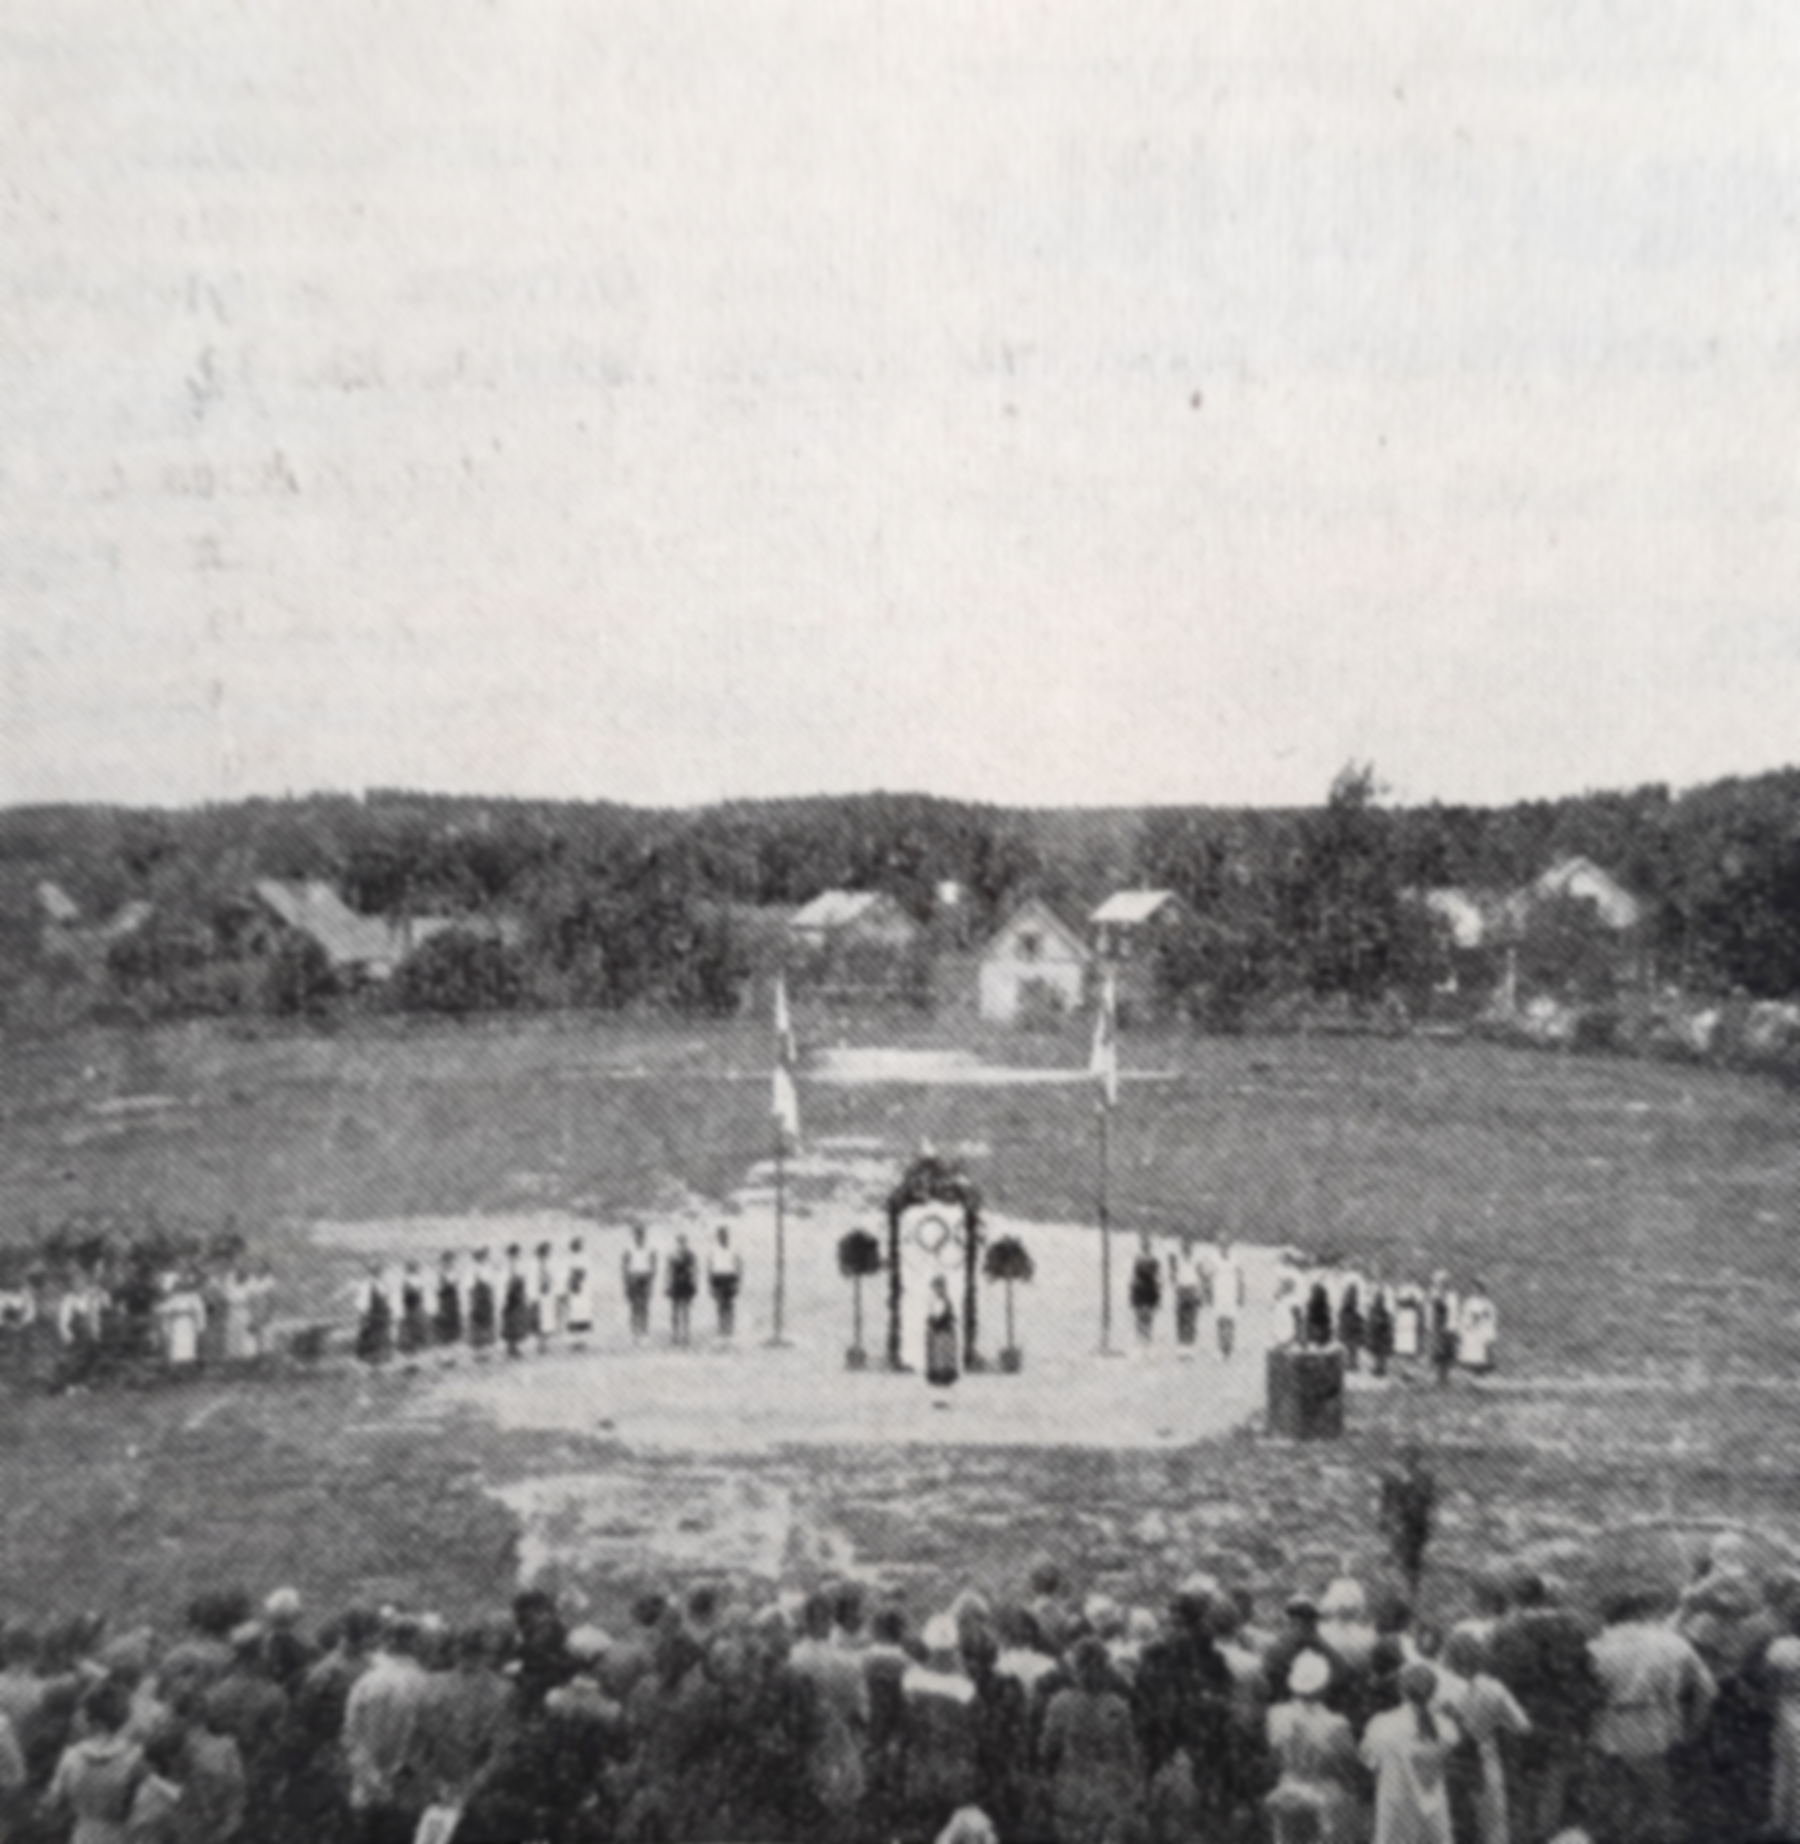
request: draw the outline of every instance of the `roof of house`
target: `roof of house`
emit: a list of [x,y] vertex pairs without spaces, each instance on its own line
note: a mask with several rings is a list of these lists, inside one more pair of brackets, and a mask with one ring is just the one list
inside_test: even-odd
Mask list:
[[35,895],[40,906],[50,921],[67,925],[79,921],[81,912],[78,905],[58,883],[46,879],[37,883]]
[[1562,895],[1591,901],[1605,924],[1616,930],[1628,929],[1636,925],[1643,913],[1642,902],[1609,873],[1584,856],[1575,855],[1560,860],[1541,875],[1532,886],[1532,896],[1541,900]]
[[1167,904],[1176,901],[1173,892],[1165,889],[1136,889],[1117,892],[1108,898],[1091,914],[1090,921],[1095,924],[1137,925],[1149,920]]
[[330,885],[316,879],[299,882],[265,878],[253,884],[254,895],[285,924],[317,941],[335,967],[392,963],[399,956],[399,944],[394,929],[383,918],[360,915],[349,908]]
[[122,939],[135,933],[144,927],[154,913],[154,905],[145,898],[129,899],[105,922],[100,931],[103,938],[110,941]]
[[1018,906],[989,940],[981,951],[983,960],[1003,954],[1025,928],[1035,927],[1052,936],[1065,947],[1070,958],[1085,960],[1088,952],[1086,944],[1078,931],[1071,927],[1042,899],[1032,896]]
[[802,907],[789,918],[790,927],[806,930],[829,931],[842,928],[862,919],[879,907],[893,901],[883,892],[834,889],[823,892]]

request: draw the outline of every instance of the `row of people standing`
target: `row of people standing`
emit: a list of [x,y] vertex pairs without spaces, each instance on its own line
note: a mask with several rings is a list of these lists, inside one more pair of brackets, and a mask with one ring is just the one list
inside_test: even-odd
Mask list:
[[1188,1354],[1197,1346],[1203,1313],[1212,1315],[1219,1354],[1229,1361],[1236,1346],[1237,1325],[1248,1298],[1244,1270],[1229,1237],[1215,1244],[1203,1242],[1191,1231],[1182,1232],[1171,1250],[1159,1250],[1155,1236],[1142,1231],[1129,1275],[1128,1294],[1138,1346],[1146,1349],[1153,1343],[1156,1323],[1166,1294],[1173,1306],[1176,1349]]
[[277,1288],[273,1271],[267,1263],[240,1260],[227,1263],[166,1265],[128,1264],[116,1273],[81,1266],[58,1272],[37,1269],[0,1290],[0,1346],[13,1358],[47,1352],[64,1380],[81,1381],[107,1351],[134,1358],[158,1358],[173,1371],[191,1370],[209,1362],[247,1363],[271,1352]]
[[[543,1354],[559,1339],[580,1350],[595,1333],[599,1298],[598,1272],[584,1235],[574,1234],[563,1243],[510,1244],[497,1261],[489,1247],[444,1251],[434,1274],[418,1259],[371,1262],[355,1289],[356,1353],[372,1366],[395,1356],[414,1363],[429,1351],[450,1362],[465,1347],[482,1360],[498,1347],[516,1359],[533,1347]],[[621,1291],[634,1344],[650,1337],[652,1302],[660,1279],[669,1302],[671,1343],[684,1346],[692,1342],[692,1308],[700,1289],[702,1259],[682,1233],[665,1260],[643,1225],[635,1225],[620,1262]],[[727,1227],[721,1225],[703,1263],[721,1340],[733,1339],[744,1269]]]
[[1391,1281],[1344,1266],[1313,1267],[1288,1259],[1277,1282],[1270,1339],[1275,1346],[1340,1347],[1350,1368],[1357,1369],[1365,1358],[1373,1374],[1384,1377],[1393,1365],[1428,1364],[1441,1384],[1458,1368],[1478,1374],[1490,1373],[1497,1365],[1499,1332],[1497,1307],[1480,1279],[1459,1292],[1446,1271],[1435,1273],[1427,1287],[1408,1281]]

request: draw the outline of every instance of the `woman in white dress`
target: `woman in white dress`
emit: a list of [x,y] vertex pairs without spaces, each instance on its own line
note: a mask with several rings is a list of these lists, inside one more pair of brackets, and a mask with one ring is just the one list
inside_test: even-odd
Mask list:
[[1462,1304],[1459,1350],[1460,1363],[1466,1368],[1481,1373],[1493,1371],[1496,1361],[1497,1327],[1497,1310],[1483,1283],[1476,1279]]
[[564,1284],[567,1290],[566,1323],[571,1339],[579,1342],[592,1333],[595,1319],[595,1274],[581,1235],[574,1235],[569,1240],[564,1266]]
[[197,1276],[182,1275],[156,1308],[166,1359],[170,1368],[177,1371],[189,1369],[198,1364],[201,1338],[206,1322],[205,1303]]
[[1423,1353],[1425,1304],[1423,1290],[1415,1283],[1408,1282],[1399,1286],[1393,1293],[1394,1357],[1403,1362],[1415,1362]]

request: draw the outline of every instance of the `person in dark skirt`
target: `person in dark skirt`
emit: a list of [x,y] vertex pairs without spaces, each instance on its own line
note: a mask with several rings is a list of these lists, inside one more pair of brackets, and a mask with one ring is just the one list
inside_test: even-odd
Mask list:
[[437,1284],[434,1323],[435,1342],[446,1353],[446,1359],[462,1341],[463,1331],[462,1287],[458,1270],[458,1259],[454,1251],[446,1251],[442,1256]]
[[1448,1274],[1440,1273],[1434,1277],[1427,1303],[1427,1321],[1430,1359],[1438,1386],[1446,1386],[1458,1360],[1460,1345],[1460,1303],[1450,1287]]
[[698,1259],[684,1234],[678,1234],[668,1265],[667,1291],[671,1307],[672,1343],[683,1346],[691,1343],[691,1318],[693,1302],[698,1292],[699,1266]]
[[926,1323],[926,1381],[934,1388],[946,1388],[957,1381],[959,1373],[956,1315],[945,1276],[935,1275],[931,1283],[931,1297]]
[[356,1355],[363,1362],[373,1366],[385,1362],[391,1354],[394,1330],[392,1312],[380,1263],[371,1263],[360,1293],[358,1326],[356,1338]]
[[497,1318],[497,1302],[493,1276],[489,1267],[489,1250],[482,1247],[475,1252],[468,1302],[469,1341],[477,1357],[484,1358],[495,1341]]
[[529,1290],[519,1245],[513,1244],[507,1249],[507,1274],[501,1310],[501,1336],[509,1357],[518,1358],[533,1329],[533,1317]]
[[1334,1332],[1333,1313],[1330,1292],[1324,1280],[1315,1280],[1310,1290],[1304,1319],[1306,1343],[1314,1347],[1323,1347],[1332,1344]]
[[1359,1368],[1360,1356],[1366,1342],[1367,1332],[1362,1306],[1360,1289],[1356,1281],[1352,1280],[1347,1284],[1339,1303],[1337,1328],[1339,1339],[1345,1350],[1347,1368],[1354,1370]]
[[430,1324],[427,1311],[425,1277],[417,1260],[407,1260],[402,1279],[400,1321],[397,1331],[397,1347],[403,1357],[414,1360],[430,1341]]
[[1154,1323],[1161,1301],[1161,1264],[1155,1253],[1150,1235],[1146,1232],[1141,1235],[1139,1249],[1132,1268],[1129,1290],[1129,1300],[1133,1313],[1139,1342],[1146,1346],[1151,1342]]
[[1373,1374],[1378,1377],[1385,1377],[1395,1349],[1395,1325],[1387,1287],[1375,1281],[1371,1286],[1366,1328],[1366,1345]]

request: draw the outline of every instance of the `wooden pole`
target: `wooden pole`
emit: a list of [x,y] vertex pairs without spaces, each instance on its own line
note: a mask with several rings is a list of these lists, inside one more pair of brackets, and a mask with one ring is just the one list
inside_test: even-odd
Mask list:
[[1099,1351],[1101,1355],[1112,1355],[1111,1312],[1110,1173],[1110,1109],[1103,1103],[1098,1110],[1099,1166],[1098,1218],[1101,1234],[1101,1325]]
[[775,1159],[775,1274],[773,1296],[772,1332],[768,1344],[772,1347],[785,1346],[785,1287],[786,1273],[785,1230],[785,1150],[782,1130],[778,1124],[776,1132]]

